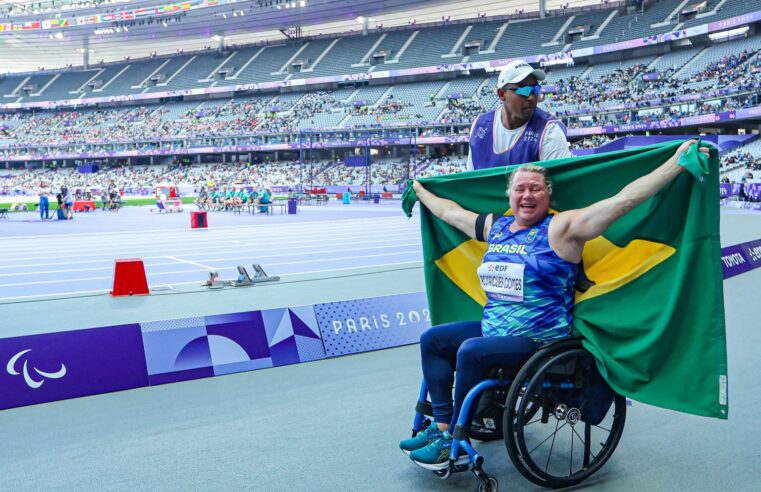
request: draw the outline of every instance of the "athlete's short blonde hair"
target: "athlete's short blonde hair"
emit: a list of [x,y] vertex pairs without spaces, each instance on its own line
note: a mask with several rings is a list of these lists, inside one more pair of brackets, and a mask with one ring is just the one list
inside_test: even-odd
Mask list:
[[511,188],[518,172],[524,172],[537,173],[542,175],[545,184],[550,198],[552,197],[553,185],[552,180],[549,175],[547,169],[537,164],[522,164],[511,172],[508,178],[508,183],[506,193],[509,198]]

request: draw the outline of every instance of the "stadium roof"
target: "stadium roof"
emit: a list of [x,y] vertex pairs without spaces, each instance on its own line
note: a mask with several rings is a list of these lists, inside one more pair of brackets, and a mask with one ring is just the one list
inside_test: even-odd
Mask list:
[[[362,30],[362,19],[366,19],[370,30],[418,23],[440,22],[446,17],[452,20],[475,18],[481,14],[492,16],[538,11],[539,0],[295,0],[128,0],[94,3],[72,2],[63,0],[0,0],[0,8],[11,5],[28,9],[22,14],[0,17],[0,65],[2,72],[22,72],[81,65],[84,50],[88,50],[90,62],[121,60],[128,56],[133,58],[203,49],[207,46],[215,47],[222,40],[227,44],[243,45],[263,41],[286,40],[285,32],[298,26],[304,36],[358,32]],[[566,5],[573,7],[600,4],[599,0],[546,0],[546,9],[551,10]],[[148,15],[138,17],[125,15],[121,21],[100,21],[125,11],[135,13],[137,9],[150,11]],[[191,7],[152,15],[153,8],[184,4]],[[29,30],[11,29],[11,24],[26,24]],[[63,10],[45,11],[51,1]],[[75,19],[62,26],[58,24],[62,19]],[[80,23],[76,18],[87,18],[87,23]]]

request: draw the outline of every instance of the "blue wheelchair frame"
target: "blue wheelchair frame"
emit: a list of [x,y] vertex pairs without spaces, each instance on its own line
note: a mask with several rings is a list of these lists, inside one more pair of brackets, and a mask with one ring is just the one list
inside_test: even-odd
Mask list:
[[[460,413],[452,433],[452,442],[447,467],[433,472],[440,478],[447,479],[452,473],[470,471],[475,474],[479,481],[478,491],[496,491],[498,486],[496,479],[483,472],[484,458],[475,450],[469,439],[468,433],[473,416],[474,406],[485,391],[497,387],[503,387],[509,390],[505,404],[509,405],[512,398],[526,390],[530,383],[534,389],[538,383],[540,388],[550,390],[571,390],[578,389],[578,382],[567,379],[553,381],[546,379],[532,383],[528,380],[519,388],[512,388],[512,384],[516,377],[522,377],[535,360],[540,362],[542,367],[546,368],[548,363],[544,362],[544,356],[553,358],[559,354],[582,350],[580,340],[571,338],[555,341],[540,347],[531,359],[510,379],[503,377],[504,368],[497,368],[497,378],[489,377],[481,381],[469,390],[462,403]],[[412,433],[413,437],[431,423],[428,417],[433,414],[431,405],[428,400],[428,387],[423,379],[420,389],[413,422]],[[611,450],[590,474],[595,472],[607,459],[615,448],[623,428],[625,417],[625,409],[623,407],[620,428],[611,445]],[[519,469],[524,476],[540,485],[549,486],[528,475]],[[467,454],[468,464],[458,462],[463,457],[463,453]],[[625,408],[625,400],[619,395],[623,405]],[[508,444],[508,454],[513,458]],[[506,427],[502,432],[507,433]],[[587,477],[582,477],[580,481]]]
[[[509,386],[512,381],[503,379],[487,379],[480,382],[468,392],[462,404],[460,413],[452,435],[453,439],[449,459],[449,463],[446,469],[434,472],[438,476],[443,479],[447,478],[454,472],[465,471],[470,468],[479,480],[488,482],[490,478],[482,469],[484,458],[479,454],[468,440],[464,431],[468,426],[468,422],[471,417],[471,411],[473,406],[483,392],[491,388],[499,386]],[[423,405],[427,404],[428,392],[427,384],[423,378],[418,399],[418,404],[413,423],[412,434],[414,438],[429,422],[423,410]],[[456,465],[462,451],[468,454],[469,465]]]

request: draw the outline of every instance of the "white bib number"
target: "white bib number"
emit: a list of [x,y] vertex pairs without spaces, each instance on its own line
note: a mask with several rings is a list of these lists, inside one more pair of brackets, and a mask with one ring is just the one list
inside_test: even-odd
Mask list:
[[489,298],[521,302],[523,301],[524,276],[524,265],[520,264],[500,262],[484,262],[479,267],[477,271],[481,285]]

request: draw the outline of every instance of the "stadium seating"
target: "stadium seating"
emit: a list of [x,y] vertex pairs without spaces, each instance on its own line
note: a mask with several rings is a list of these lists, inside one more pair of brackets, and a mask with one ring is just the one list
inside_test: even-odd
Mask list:
[[[575,11],[539,18],[472,21],[371,32],[367,36],[323,37],[258,46],[215,50],[95,66],[88,69],[0,77],[0,103],[27,102],[134,94],[366,72],[372,72],[549,53],[652,35],[752,11],[758,7],[752,2],[723,2],[710,0],[705,11],[714,13],[681,23],[677,2],[653,2],[642,12],[613,16],[611,9]],[[302,92],[267,92],[159,104],[151,102],[111,109],[68,109],[18,113],[0,113],[0,155],[68,153],[132,150],[145,151],[229,145],[299,142],[298,131],[328,129],[335,130],[400,125],[417,125],[421,136],[466,134],[475,115],[496,107],[496,74],[471,71],[425,81],[394,80],[387,82]],[[558,86],[559,93],[547,96],[540,105],[562,117],[569,128],[646,121],[652,118],[686,116],[759,105],[758,89],[731,97],[703,97],[700,102],[677,106],[668,102],[649,105],[652,100],[761,83],[761,52],[761,36],[757,35],[698,47],[663,45],[646,56],[601,62],[594,58],[577,60],[575,67],[547,67],[546,86]],[[362,171],[322,160],[315,175],[327,183],[365,183]],[[393,161],[379,162],[371,178],[372,182],[400,175]],[[101,185],[99,176],[76,177],[55,171],[57,182],[73,180],[81,186]],[[420,172],[453,172],[457,164],[419,162]],[[590,26],[585,38],[568,43],[566,29],[579,25]],[[139,169],[121,184],[131,184],[154,177],[149,170]],[[294,170],[274,166],[266,168],[284,182],[294,177]],[[480,51],[464,54],[464,43],[481,40]],[[645,83],[641,75],[657,70],[662,79]],[[607,136],[579,142],[579,147],[603,143]],[[640,102],[641,109],[621,109],[623,103]],[[225,179],[235,183],[240,169]],[[257,175],[255,179],[281,182]],[[385,51],[385,60],[373,56]]]

